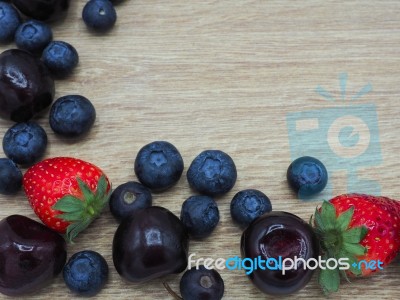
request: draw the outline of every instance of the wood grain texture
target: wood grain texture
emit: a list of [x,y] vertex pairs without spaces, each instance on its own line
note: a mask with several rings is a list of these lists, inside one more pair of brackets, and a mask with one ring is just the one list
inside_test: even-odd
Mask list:
[[[318,85],[324,87],[337,99],[341,99],[338,75],[344,72],[348,73],[347,93],[354,96],[366,83],[371,83],[374,90],[352,104],[372,103],[376,105],[382,161],[376,165],[359,169],[360,176],[378,181],[384,195],[400,199],[398,186],[400,171],[399,153],[400,75],[399,47],[400,43],[400,2],[396,1],[187,1],[151,1],[127,0],[117,6],[118,20],[114,29],[106,35],[95,35],[87,30],[81,18],[81,11],[86,1],[72,1],[68,16],[64,23],[53,25],[54,39],[67,41],[76,47],[80,56],[79,66],[70,78],[56,82],[56,97],[77,93],[92,99],[97,111],[97,120],[89,136],[80,141],[67,141],[54,135],[50,130],[46,114],[36,120],[48,131],[49,143],[46,157],[63,155],[74,156],[93,162],[105,170],[115,187],[129,180],[136,180],[133,170],[134,159],[140,147],[154,140],[168,140],[179,149],[185,161],[185,173],[193,158],[204,149],[220,149],[232,155],[238,170],[238,180],[233,190],[217,200],[222,220],[211,237],[203,241],[191,241],[189,250],[199,257],[224,258],[239,255],[240,229],[232,223],[229,211],[230,201],[235,193],[244,188],[258,188],[269,196],[275,209],[288,211],[308,220],[318,202],[301,202],[288,188],[285,176],[291,157],[287,118],[289,113],[342,106],[344,102],[328,102],[314,91]],[[113,267],[111,249],[112,239],[117,225],[108,210],[68,248],[69,256],[78,250],[90,249],[100,252],[108,261],[111,273],[109,282],[97,299],[168,299],[162,280],[167,280],[173,289],[178,290],[179,276],[171,276],[144,284],[130,284],[122,280]],[[343,285],[340,292],[331,299],[400,299],[399,282],[399,259],[378,275]],[[225,299],[270,299],[252,286],[242,272],[223,270],[221,274],[226,284]],[[184,175],[178,184],[167,192],[154,195],[154,204],[164,206],[179,215],[181,203],[194,192],[189,189]],[[0,196],[0,218],[17,212],[36,219],[22,192],[14,197]],[[68,299],[72,297],[59,276],[51,285],[26,299]],[[295,294],[281,299],[322,299],[323,295],[314,278],[306,288]],[[334,193],[346,192],[346,171],[331,175]],[[1,137],[11,124],[3,119],[0,124]],[[321,148],[322,158],[330,154]],[[15,46],[11,44],[0,47],[4,50]]]

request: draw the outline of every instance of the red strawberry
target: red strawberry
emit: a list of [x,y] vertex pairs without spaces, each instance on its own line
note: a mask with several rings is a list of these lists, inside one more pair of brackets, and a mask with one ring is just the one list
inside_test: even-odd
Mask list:
[[23,177],[23,187],[31,206],[37,215],[48,227],[53,229],[62,234],[66,233],[67,240],[71,241],[95,219],[101,212],[107,202],[111,186],[108,179],[101,169],[94,165],[79,159],[67,157],[57,157],[44,160],[34,165],[27,170]]
[[[350,269],[345,272],[338,269],[333,270],[325,269],[320,272],[319,281],[325,292],[337,291],[339,286],[341,276],[347,279],[347,275],[352,276],[366,276],[384,267],[394,259],[400,250],[400,202],[386,197],[373,196],[362,194],[345,194],[333,198],[328,202],[324,202],[321,208],[317,209],[314,216],[316,231],[320,238],[322,251],[325,259],[334,258],[348,258]],[[375,261],[375,265],[367,267],[366,263]]]

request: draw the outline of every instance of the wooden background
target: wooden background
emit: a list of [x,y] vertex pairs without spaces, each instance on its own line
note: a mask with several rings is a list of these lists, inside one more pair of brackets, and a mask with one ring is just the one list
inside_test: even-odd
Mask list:
[[[56,98],[68,94],[81,94],[91,99],[97,110],[97,120],[89,136],[79,141],[68,141],[54,135],[49,128],[47,114],[36,120],[47,130],[49,141],[46,157],[65,155],[78,157],[93,162],[105,170],[115,187],[129,180],[136,180],[133,169],[134,157],[142,146],[155,140],[168,140],[179,149],[185,161],[184,176],[192,159],[204,149],[220,149],[231,155],[237,166],[238,180],[232,191],[217,199],[222,220],[212,236],[203,241],[191,241],[189,250],[198,257],[225,258],[239,254],[240,229],[232,223],[229,211],[230,201],[235,193],[244,188],[258,188],[269,196],[275,209],[288,211],[308,220],[318,202],[301,202],[288,188],[284,174],[291,161],[290,143],[286,118],[289,113],[343,106],[344,102],[328,102],[314,90],[321,85],[336,98],[340,99],[339,73],[348,73],[347,93],[353,96],[369,82],[374,90],[353,103],[375,103],[378,120],[381,160],[378,165],[358,170],[362,176],[376,180],[381,187],[381,194],[400,199],[398,186],[400,174],[399,151],[400,108],[398,104],[400,93],[400,32],[400,1],[182,1],[151,1],[127,0],[117,6],[118,21],[114,29],[106,35],[96,35],[87,30],[80,16],[85,1],[72,1],[68,16],[63,23],[54,25],[54,39],[67,41],[75,46],[80,56],[79,66],[70,78],[56,82]],[[104,255],[110,266],[110,281],[97,298],[156,299],[171,299],[161,284],[165,280],[177,291],[180,276],[175,275],[143,284],[133,284],[122,281],[112,264],[111,243],[117,224],[107,209],[68,249],[69,257],[78,250],[92,249]],[[378,275],[343,285],[339,293],[332,295],[331,299],[400,299],[399,284],[399,259]],[[258,291],[241,271],[222,270],[221,274],[226,284],[225,299],[264,299],[273,298]],[[154,204],[164,206],[179,215],[181,203],[193,193],[188,186],[185,175],[178,184],[167,192],[154,195]],[[17,213],[37,219],[21,191],[16,197],[0,197],[0,218]],[[29,297],[33,299],[68,299],[72,298],[59,275],[50,286]],[[313,278],[306,288],[295,294],[281,299],[318,299],[324,297]],[[334,195],[346,191],[346,172],[337,172],[331,175]],[[2,119],[0,126],[1,136],[12,124]],[[329,155],[326,149],[321,149],[321,158]],[[9,44],[0,48],[5,50],[16,46]]]

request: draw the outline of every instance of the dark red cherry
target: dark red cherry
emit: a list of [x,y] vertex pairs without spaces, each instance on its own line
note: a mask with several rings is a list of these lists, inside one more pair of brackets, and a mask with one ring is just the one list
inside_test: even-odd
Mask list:
[[27,52],[17,49],[5,50],[0,55],[0,117],[9,120],[17,122],[23,122],[27,121],[46,108],[52,103],[54,97],[55,89],[54,81],[45,65],[37,58]]
[[11,296],[17,296],[33,292],[49,284],[53,278],[61,272],[66,261],[66,243],[62,236],[42,224],[24,216],[18,215],[11,215],[0,221],[0,293]]
[[25,15],[31,18],[43,21],[55,21],[60,19],[64,17],[69,7],[69,0],[12,0],[12,2],[16,7],[19,10]]
[[[266,294],[277,295],[284,295],[293,293],[303,288],[309,281],[315,269],[314,267],[319,254],[319,247],[318,241],[310,225],[295,215],[285,212],[274,211],[263,215],[258,218],[243,232],[241,240],[241,252],[243,258],[249,258],[253,259],[252,266],[249,261],[246,265],[250,275],[248,275],[256,287]],[[293,261],[293,267],[289,270],[285,270],[285,274],[283,274],[282,265],[286,265],[287,269],[291,266],[291,261]],[[307,262],[310,258],[314,261],[309,264],[310,268],[307,267]],[[256,269],[254,259],[258,260]],[[292,260],[287,260],[285,264],[284,261],[286,258]],[[297,263],[294,262],[297,257]]]
[[141,282],[149,280],[173,273],[179,273],[186,269],[188,256],[188,235],[183,225],[177,216],[168,210],[162,207],[153,206],[139,210],[124,219],[120,224],[115,234],[113,242],[113,261],[116,269],[119,274],[128,281],[137,282]]

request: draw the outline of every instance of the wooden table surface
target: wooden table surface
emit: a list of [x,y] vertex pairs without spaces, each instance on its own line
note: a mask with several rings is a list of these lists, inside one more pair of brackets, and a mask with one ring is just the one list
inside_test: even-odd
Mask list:
[[[71,77],[56,82],[56,98],[68,94],[81,94],[92,100],[97,110],[96,122],[88,137],[78,141],[69,141],[56,136],[49,128],[47,114],[36,120],[47,130],[49,141],[46,157],[73,156],[93,162],[105,170],[115,187],[129,180],[137,180],[132,167],[138,150],[147,143],[157,140],[167,140],[178,148],[184,158],[185,170],[178,184],[166,192],[154,195],[154,204],[164,206],[179,216],[182,201],[195,193],[189,188],[186,178],[186,170],[195,156],[205,149],[222,149],[234,159],[238,172],[238,181],[230,192],[217,199],[221,217],[219,225],[210,237],[202,241],[190,241],[190,251],[198,257],[225,258],[238,255],[241,231],[230,219],[229,205],[234,194],[243,189],[256,188],[268,195],[275,210],[288,211],[308,220],[321,199],[349,191],[376,193],[400,199],[399,183],[400,173],[399,151],[400,45],[400,1],[151,1],[127,0],[117,6],[118,21],[113,30],[106,35],[96,35],[87,30],[80,16],[85,1],[72,1],[68,16],[63,23],[54,25],[54,39],[67,41],[75,46],[80,56],[79,66]],[[120,278],[113,266],[111,246],[117,223],[107,209],[68,249],[68,257],[80,250],[89,249],[101,252],[109,263],[110,277],[107,285],[97,298],[144,299],[170,299],[161,282],[166,281],[178,292],[179,275],[173,275],[143,284],[127,283]],[[289,188],[286,181],[286,170],[292,159],[304,154],[313,155],[326,162],[330,175],[329,188],[314,201],[301,201]],[[379,274],[344,285],[331,299],[400,299],[399,282],[400,273],[398,259]],[[251,284],[242,271],[225,270],[220,271],[226,286],[224,299],[262,299],[275,298],[261,293]],[[37,219],[22,192],[13,197],[0,196],[0,217],[18,213]],[[27,299],[68,299],[72,298],[59,275],[50,286]],[[315,278],[300,292],[282,299],[323,299]],[[1,136],[12,124],[2,119],[0,126]],[[16,46],[10,44],[0,47],[2,51]]]

